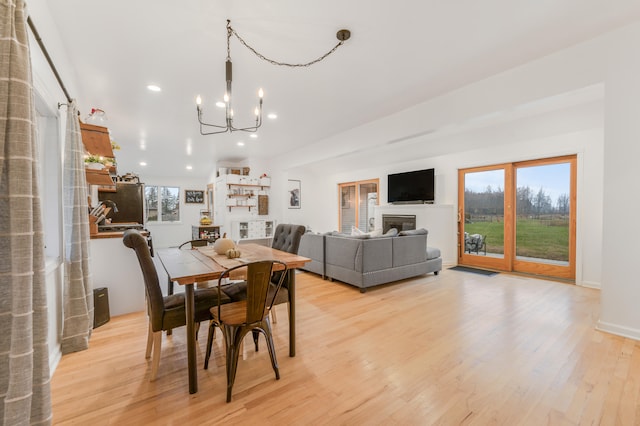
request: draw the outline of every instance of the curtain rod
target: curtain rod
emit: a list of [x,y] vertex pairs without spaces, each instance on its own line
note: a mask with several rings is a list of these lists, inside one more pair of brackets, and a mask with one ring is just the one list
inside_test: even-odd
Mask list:
[[70,104],[72,100],[52,60],[32,20],[30,16],[27,18],[27,22],[37,42],[58,82],[67,99]]

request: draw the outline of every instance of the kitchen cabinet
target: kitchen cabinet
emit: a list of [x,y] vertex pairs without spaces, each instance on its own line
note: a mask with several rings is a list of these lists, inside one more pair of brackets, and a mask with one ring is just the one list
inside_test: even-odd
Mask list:
[[232,229],[231,238],[237,242],[249,240],[270,240],[273,236],[275,225],[275,221],[271,220],[248,220],[244,221],[236,221],[232,222]]
[[219,225],[200,225],[198,226],[192,226],[192,240],[201,239],[206,239],[210,241],[208,242],[213,242],[219,238],[221,234]]

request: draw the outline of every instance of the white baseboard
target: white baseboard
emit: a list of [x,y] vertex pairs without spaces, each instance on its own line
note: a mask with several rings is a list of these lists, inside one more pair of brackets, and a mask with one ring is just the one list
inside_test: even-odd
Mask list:
[[576,284],[583,287],[595,289],[600,290],[601,288],[601,286],[599,282],[584,281],[580,282],[582,283]]
[[640,330],[606,322],[599,320],[596,326],[596,329],[602,331],[624,337],[636,340],[640,340]]
[[50,349],[49,354],[49,365],[50,375],[52,378],[56,368],[60,361],[62,356],[60,344],[56,346],[58,347]]

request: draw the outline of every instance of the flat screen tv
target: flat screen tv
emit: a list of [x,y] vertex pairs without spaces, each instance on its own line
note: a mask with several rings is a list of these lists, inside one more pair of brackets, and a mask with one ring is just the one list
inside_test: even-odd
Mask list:
[[388,195],[387,199],[388,203],[433,203],[435,199],[434,168],[388,175]]

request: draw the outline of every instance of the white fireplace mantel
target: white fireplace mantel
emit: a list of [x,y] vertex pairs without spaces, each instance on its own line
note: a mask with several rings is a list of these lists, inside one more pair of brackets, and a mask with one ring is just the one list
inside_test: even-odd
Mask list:
[[395,205],[387,204],[385,205],[376,206],[374,215],[375,221],[375,229],[382,228],[382,214],[416,215],[416,228],[424,228],[428,230],[427,244],[431,247],[435,247],[440,248],[444,264],[457,264],[457,238],[455,210],[453,205],[427,204],[409,204]]

